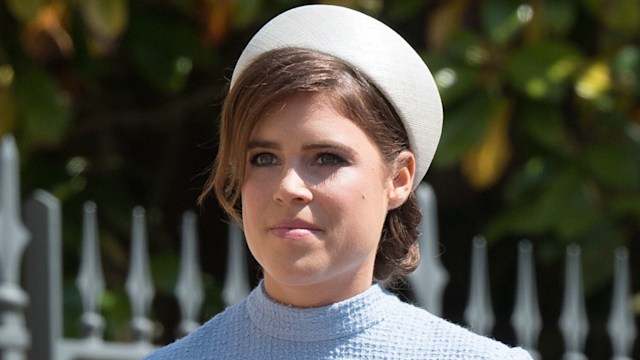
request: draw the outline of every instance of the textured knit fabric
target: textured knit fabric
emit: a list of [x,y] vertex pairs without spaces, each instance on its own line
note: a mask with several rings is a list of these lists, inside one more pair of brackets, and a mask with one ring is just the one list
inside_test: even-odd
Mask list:
[[437,317],[422,309],[403,302],[376,284],[362,294],[335,304],[318,308],[302,309],[280,304],[268,297],[262,286],[258,286],[246,299],[217,315],[191,334],[151,354],[147,360],[206,359],[435,359],[443,360],[456,359],[532,359],[524,349],[511,348],[497,341],[474,334],[467,330]]

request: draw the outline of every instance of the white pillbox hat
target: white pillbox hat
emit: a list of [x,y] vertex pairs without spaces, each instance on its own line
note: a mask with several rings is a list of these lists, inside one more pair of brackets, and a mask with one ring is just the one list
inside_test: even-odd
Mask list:
[[354,10],[338,6],[326,5],[308,5],[291,9],[275,17],[260,29],[250,41],[242,53],[234,70],[231,81],[232,88],[236,77],[260,55],[271,50],[288,47],[296,47],[308,49],[336,57],[364,74],[383,94],[392,105],[401,119],[408,134],[411,149],[416,158],[415,189],[426,173],[433,159],[441,135],[443,114],[441,98],[432,75],[423,60],[411,46],[395,31],[381,22],[369,16]]

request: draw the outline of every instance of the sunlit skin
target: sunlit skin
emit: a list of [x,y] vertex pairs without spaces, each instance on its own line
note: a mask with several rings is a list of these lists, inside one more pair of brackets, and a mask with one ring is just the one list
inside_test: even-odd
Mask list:
[[243,225],[249,248],[263,269],[265,288],[269,296],[282,303],[300,307],[315,307],[334,303],[364,292],[372,284],[374,263],[383,224],[387,211],[401,205],[411,193],[415,163],[413,155],[407,151],[401,153],[402,165],[384,164],[378,148],[354,122],[335,111],[328,100],[321,95],[299,94],[271,107],[257,124],[250,137],[246,163],[246,175],[241,189]]

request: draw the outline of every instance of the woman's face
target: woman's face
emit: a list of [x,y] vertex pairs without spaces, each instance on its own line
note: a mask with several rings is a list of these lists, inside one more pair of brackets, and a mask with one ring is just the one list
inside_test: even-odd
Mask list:
[[243,225],[249,248],[264,271],[264,284],[269,295],[280,302],[302,307],[321,306],[345,299],[364,291],[371,285],[374,263],[385,216],[390,207],[397,206],[395,186],[376,146],[354,122],[333,110],[330,101],[320,95],[299,94],[289,98],[283,103],[271,107],[256,125],[249,138],[245,178],[241,189]]

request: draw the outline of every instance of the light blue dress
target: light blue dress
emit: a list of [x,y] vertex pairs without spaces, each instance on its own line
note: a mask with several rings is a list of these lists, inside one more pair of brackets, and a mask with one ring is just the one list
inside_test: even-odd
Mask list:
[[260,284],[246,299],[220,313],[189,335],[149,355],[146,359],[151,360],[188,359],[192,360],[227,359],[400,359],[436,359],[440,360],[467,359],[531,359],[530,355],[522,348],[511,348],[500,342],[474,334],[468,330],[437,317],[422,309],[400,301],[396,296],[386,291],[377,283],[365,292],[344,301],[323,307],[307,309],[296,308],[278,303],[268,297]]

